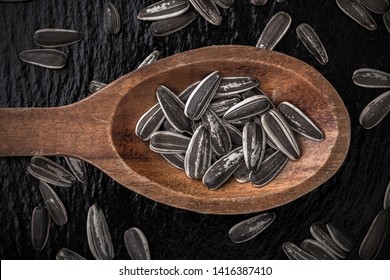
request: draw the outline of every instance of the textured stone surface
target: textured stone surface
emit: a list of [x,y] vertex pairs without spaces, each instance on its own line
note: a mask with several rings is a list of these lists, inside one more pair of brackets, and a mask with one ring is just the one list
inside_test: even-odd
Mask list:
[[[249,1],[239,0],[228,10],[221,10],[223,21],[220,27],[210,25],[200,16],[185,29],[166,37],[153,37],[149,31],[150,23],[137,20],[137,11],[155,1],[113,1],[122,17],[122,29],[118,35],[106,35],[103,29],[103,1],[49,1],[37,0],[23,3],[0,3],[0,107],[49,107],[69,104],[89,96],[88,85],[94,79],[107,83],[136,68],[143,58],[156,48],[165,57],[175,53],[213,44],[228,44],[255,45],[267,21],[278,11],[287,11],[292,17],[292,27],[274,49],[305,61],[323,74],[339,92],[351,116],[352,137],[350,151],[345,163],[337,174],[321,187],[297,200],[274,210],[277,216],[275,222],[257,238],[243,244],[233,244],[227,235],[231,226],[256,214],[231,216],[205,215],[172,208],[152,201],[123,188],[93,166],[88,166],[88,182],[84,185],[77,183],[70,189],[55,188],[68,211],[69,222],[61,227],[53,224],[46,248],[38,253],[31,244],[30,221],[33,208],[43,201],[38,190],[38,181],[26,172],[29,158],[0,158],[0,259],[54,259],[57,252],[64,247],[71,249],[85,257],[91,259],[86,236],[86,220],[88,208],[95,203],[99,204],[105,213],[113,240],[116,259],[129,259],[123,240],[123,234],[130,227],[139,227],[148,238],[152,259],[287,259],[280,246],[286,241],[297,243],[310,236],[309,227],[314,221],[331,222],[349,229],[360,245],[373,219],[382,207],[383,197],[390,178],[390,138],[388,134],[390,123],[389,117],[372,130],[365,130],[357,123],[361,110],[384,90],[358,88],[352,82],[351,76],[355,69],[368,67],[390,72],[389,34],[384,26],[380,15],[373,15],[378,24],[377,31],[367,31],[343,14],[332,0],[269,2],[264,6],[252,6]],[[83,33],[83,40],[75,45],[59,48],[68,55],[68,64],[63,70],[49,70],[21,62],[17,57],[21,51],[34,48],[33,35],[36,30],[49,27],[76,29]],[[310,24],[317,32],[328,52],[330,63],[322,67],[296,38],[295,27],[304,22]],[[389,259],[389,237],[377,258]],[[349,254],[348,259],[357,259],[358,244]],[[54,158],[59,163],[66,167],[64,159]]]

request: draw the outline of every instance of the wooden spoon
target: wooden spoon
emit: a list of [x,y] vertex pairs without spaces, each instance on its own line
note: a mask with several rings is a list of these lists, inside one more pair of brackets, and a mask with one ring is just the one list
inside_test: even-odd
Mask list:
[[[329,179],[339,169],[345,158],[350,144],[350,121],[348,113],[339,95],[329,82],[318,72],[303,62],[283,54],[252,47],[231,45],[206,47],[174,55],[123,76],[100,91],[79,102],[66,106],[54,108],[26,108],[0,109],[0,156],[16,156],[53,155],[77,157],[94,165],[120,184],[155,201],[177,207],[203,213],[234,214],[256,212],[273,208],[294,200],[311,191]],[[158,85],[163,84],[178,93],[192,83],[201,79],[214,70],[219,70],[225,76],[251,76],[260,80],[260,86],[276,104],[282,101],[287,101],[297,106],[311,118],[325,134],[325,141],[315,142],[298,136],[302,155],[299,161],[288,163],[283,171],[269,185],[256,189],[251,183],[241,184],[232,179],[215,191],[208,190],[201,182],[189,179],[184,172],[176,169],[166,162],[160,155],[150,151],[148,143],[141,140],[135,135],[135,127],[138,120],[147,110],[157,102],[155,92]]]

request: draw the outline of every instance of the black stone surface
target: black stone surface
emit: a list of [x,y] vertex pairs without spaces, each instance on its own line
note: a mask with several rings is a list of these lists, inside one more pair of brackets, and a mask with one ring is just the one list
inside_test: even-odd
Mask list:
[[[86,219],[88,208],[96,202],[105,212],[113,240],[116,259],[129,259],[123,240],[123,234],[129,227],[139,227],[148,238],[152,259],[287,259],[280,247],[284,241],[299,243],[310,236],[309,227],[314,222],[330,222],[348,229],[360,244],[373,219],[382,208],[384,193],[390,179],[390,117],[371,130],[364,130],[358,123],[359,114],[366,105],[385,90],[359,88],[352,83],[351,77],[354,70],[365,67],[374,68],[390,72],[390,35],[383,24],[382,15],[372,14],[378,25],[377,31],[368,31],[341,12],[334,0],[318,0],[314,1],[292,0],[281,3],[271,0],[264,7],[252,6],[249,0],[236,0],[233,7],[222,11],[223,21],[220,27],[210,25],[200,16],[185,29],[165,37],[153,37],[149,31],[150,23],[137,20],[136,16],[140,9],[155,1],[113,1],[122,17],[122,29],[118,35],[106,35],[102,27],[103,1],[49,1],[37,0],[22,3],[0,3],[0,107],[49,107],[70,104],[89,96],[88,85],[92,79],[110,82],[131,71],[153,50],[160,50],[163,57],[195,48],[216,44],[237,44],[254,46],[267,22],[278,11],[288,12],[292,18],[292,26],[274,50],[303,60],[321,72],[339,92],[350,114],[352,131],[351,149],[344,165],[334,177],[314,191],[293,202],[273,210],[277,216],[275,222],[264,232],[252,240],[241,244],[233,244],[227,235],[231,226],[255,214],[230,216],[197,214],[156,203],[124,188],[92,166],[88,166],[88,181],[85,185],[78,183],[70,188],[55,188],[68,210],[69,220],[65,226],[52,225],[47,246],[41,251],[34,250],[31,241],[31,216],[33,208],[43,202],[38,189],[38,181],[26,172],[30,158],[0,158],[0,259],[55,259],[56,252],[65,246],[90,259],[94,258],[88,247],[86,235]],[[83,33],[83,40],[73,46],[58,48],[68,54],[68,64],[63,70],[50,70],[24,63],[17,58],[21,51],[34,48],[33,35],[36,30],[49,27],[76,29]],[[327,49],[330,61],[328,65],[321,66],[297,39],[295,28],[302,22],[310,24],[317,32]],[[378,258],[389,259],[390,238],[388,234]],[[348,259],[357,259],[358,245],[348,255]],[[53,158],[59,163],[65,165],[63,158]]]

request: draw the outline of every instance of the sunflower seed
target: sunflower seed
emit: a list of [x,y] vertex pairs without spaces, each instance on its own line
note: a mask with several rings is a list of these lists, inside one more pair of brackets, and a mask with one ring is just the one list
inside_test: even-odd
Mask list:
[[306,240],[302,241],[300,245],[301,249],[307,252],[319,260],[337,260],[337,257],[332,254],[333,253],[328,252],[324,246],[322,244],[315,240],[311,239],[304,239]]
[[112,260],[114,257],[114,253],[113,246],[109,229],[103,212],[101,208],[96,203],[89,208],[87,218],[87,234],[88,244],[91,251],[94,257],[99,260]]
[[82,183],[86,183],[87,179],[87,170],[84,161],[75,158],[69,157],[65,157],[65,160],[68,165],[68,166],[76,178]]
[[389,214],[385,211],[380,211],[375,218],[370,227],[360,246],[358,253],[359,257],[363,259],[372,260],[370,259],[375,259],[378,254],[379,253],[385,239],[387,233],[389,221]]
[[240,146],[242,146],[242,134],[239,129],[238,129],[232,125],[228,123],[224,122],[223,124],[224,126],[227,130],[230,136],[232,142]]
[[369,10],[373,12],[378,14],[382,14],[388,10],[389,6],[389,1],[387,0],[358,0],[358,2],[359,2]]
[[269,156],[265,158],[262,164],[257,172],[251,173],[250,177],[251,181],[255,187],[261,187],[267,184],[273,180],[281,171],[284,167],[288,161],[288,157],[281,152],[280,151],[276,151]]
[[137,18],[141,20],[153,21],[154,20],[161,20],[179,16],[183,14],[189,10],[190,5],[188,0],[162,0],[151,5],[143,9],[138,13]]
[[376,98],[367,105],[362,111],[360,115],[359,120],[360,124],[366,129],[370,129],[374,127],[381,122],[382,119],[387,115],[390,110],[390,91],[387,91]]
[[184,154],[186,151],[190,141],[190,138],[174,132],[159,131],[153,133],[150,138],[150,149],[155,152],[159,153],[168,154],[175,154],[177,153]]
[[136,125],[135,132],[137,136],[141,139],[145,141],[149,140],[152,134],[153,133],[158,130],[163,122],[164,122],[165,118],[164,114],[159,104],[155,104],[152,108],[147,111],[138,121]]
[[161,154],[162,157],[172,165],[177,168],[181,170],[184,170],[184,155],[180,154]]
[[346,253],[335,243],[329,234],[329,233],[325,225],[321,224],[323,223],[316,222],[310,227],[310,231],[313,237],[332,253],[337,256],[343,259],[347,257]]
[[78,42],[81,40],[81,36],[79,32],[75,30],[65,29],[60,29],[51,28],[47,29],[41,29],[36,31],[34,35],[34,42],[41,47],[50,48],[60,47],[70,45]]
[[156,95],[161,108],[166,118],[176,130],[181,131],[179,132],[191,131],[191,121],[186,116],[184,112],[185,105],[180,99],[179,97],[174,94],[171,90],[161,84],[157,89]]
[[336,0],[336,2],[339,8],[348,16],[356,22],[362,26],[369,30],[374,30],[378,27],[375,21],[367,10],[356,0]]
[[284,117],[290,126],[291,129],[300,134],[312,140],[317,141],[322,141],[324,138],[322,131],[316,126],[312,120],[308,117],[300,110],[289,102],[281,102],[278,106],[278,110]]
[[307,252],[303,250],[293,243],[289,242],[285,242],[282,244],[282,248],[287,257],[291,260],[316,260],[316,258]]
[[168,131],[177,133],[181,133],[178,131],[165,119],[162,125],[164,131]]
[[383,14],[383,21],[389,33],[390,33],[390,10],[389,10]]
[[267,0],[251,0],[251,3],[254,5],[260,6],[264,5],[269,1]]
[[259,95],[258,95],[247,98],[233,106],[224,114],[223,118],[227,121],[246,119],[247,118],[261,113],[265,111],[269,108],[270,105],[266,97]]
[[229,231],[229,236],[231,240],[235,243],[241,243],[250,240],[254,238],[272,224],[275,219],[276,215],[273,213],[264,213],[245,220],[233,226]]
[[24,51],[19,54],[19,58],[24,62],[43,67],[51,69],[60,69],[65,67],[67,60],[67,56],[62,52],[57,50],[47,49],[35,49],[31,50]]
[[153,35],[158,36],[165,36],[173,33],[182,29],[188,25],[196,18],[195,14],[191,12],[186,13],[176,17],[162,20],[156,21],[151,24],[150,29]]
[[389,183],[386,190],[384,198],[383,207],[384,210],[389,211],[390,209],[390,181]]
[[243,135],[243,141],[242,139],[243,145],[244,157],[247,168],[252,172],[257,172],[263,160],[266,145],[266,141],[265,134],[261,125],[254,122],[249,122],[245,124],[242,135]]
[[197,120],[200,119],[210,103],[220,83],[222,78],[221,74],[217,71],[210,74],[202,80],[192,92],[186,103],[184,112],[187,117],[193,120]]
[[353,81],[356,85],[367,88],[390,88],[390,73],[383,72],[375,69],[366,68],[362,68],[357,70],[353,73],[352,78]]
[[234,0],[213,0],[218,6],[224,9],[228,9],[234,4]]
[[255,87],[253,88],[241,93],[243,99],[249,98],[250,97],[258,95],[266,96],[266,95],[259,87]]
[[251,117],[247,118],[245,118],[237,120],[223,120],[224,123],[228,123],[234,126],[238,129],[242,130],[245,124],[248,122],[254,121],[255,120]]
[[237,182],[242,183],[246,183],[250,181],[250,170],[246,167],[246,163],[244,162],[243,162],[234,173],[234,177]]
[[328,56],[326,50],[318,36],[311,26],[307,24],[304,23],[299,25],[296,29],[296,31],[298,39],[302,41],[302,42],[309,51],[322,65],[326,65],[328,62]]
[[124,233],[124,240],[126,248],[130,256],[133,260],[149,260],[151,259],[148,242],[144,234],[140,229],[134,227],[129,229]]
[[222,117],[227,110],[233,106],[241,101],[241,99],[237,97],[232,97],[234,98],[231,98],[219,100],[214,101],[210,103],[209,108],[220,117]]
[[349,232],[342,228],[337,226],[330,223],[329,222],[326,226],[329,233],[335,243],[342,249],[347,252],[351,251],[355,245],[355,241],[353,237]]
[[271,50],[274,48],[283,37],[289,28],[291,23],[291,19],[290,15],[284,12],[279,12],[273,16],[267,24],[262,33],[257,43],[256,47]]
[[238,147],[216,161],[206,172],[202,180],[203,184],[209,188],[210,190],[214,190],[221,186],[225,182],[226,182],[229,178],[236,170],[244,160],[243,149],[242,147]]
[[42,196],[45,202],[45,204],[52,218],[57,225],[62,225],[66,224],[68,219],[67,216],[67,212],[62,202],[54,190],[46,183],[41,181],[39,185],[39,189]]
[[50,216],[49,212],[47,208],[42,206],[38,206],[34,208],[32,215],[31,227],[32,239],[32,244],[35,250],[42,250],[45,246],[47,242],[49,236],[50,224]]
[[104,5],[104,13],[103,17],[104,29],[107,34],[115,34],[119,33],[121,26],[121,21],[119,13],[115,6],[110,2],[108,0]]
[[192,93],[195,88],[197,87],[200,82],[201,81],[199,81],[192,84],[182,91],[178,96],[185,104]]
[[150,64],[158,60],[160,55],[160,52],[157,50],[154,51],[145,58],[137,68],[138,69]]
[[71,250],[66,248],[62,248],[57,254],[56,256],[56,260],[86,260],[85,258],[75,252]]
[[102,89],[107,86],[107,84],[97,81],[93,80],[93,82],[92,80],[89,86],[89,91],[92,93],[96,92]]
[[190,0],[190,1],[192,5],[199,13],[205,19],[210,23],[214,25],[219,26],[222,22],[222,18],[218,9],[213,0]]
[[272,109],[264,114],[261,118],[262,125],[266,133],[266,134],[277,147],[281,151],[292,160],[298,160],[300,157],[300,150],[294,135],[290,129],[287,123],[283,117],[278,111]]
[[208,130],[205,126],[201,125],[194,133],[193,137],[192,137],[185,155],[184,163],[185,171],[186,175],[190,178],[198,180],[201,179],[211,164],[212,147],[211,144],[210,134]]
[[215,98],[226,98],[234,94],[241,93],[249,90],[256,87],[258,85],[258,81],[254,78],[250,77],[223,77],[215,95]]
[[69,187],[76,182],[76,178],[68,171],[66,169],[45,157],[39,156],[34,156],[31,160],[27,169],[30,174],[39,180],[46,182],[53,185],[65,187]]
[[202,118],[203,125],[210,131],[211,141],[214,151],[218,155],[224,155],[228,153],[231,149],[232,145],[229,133],[223,124],[221,120],[215,113],[208,109],[203,115]]
[[272,148],[274,150],[279,150],[278,148],[272,141],[269,137],[266,137],[266,141],[268,146]]

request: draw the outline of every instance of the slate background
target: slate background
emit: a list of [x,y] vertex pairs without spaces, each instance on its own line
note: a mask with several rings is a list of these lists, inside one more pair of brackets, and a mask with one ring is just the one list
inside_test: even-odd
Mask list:
[[[115,259],[129,259],[123,240],[123,234],[129,227],[139,227],[148,238],[152,259],[286,259],[280,245],[286,241],[298,243],[310,236],[309,227],[314,221],[332,222],[351,231],[359,245],[376,214],[382,209],[383,196],[390,179],[390,168],[388,164],[390,157],[390,118],[371,130],[364,130],[358,123],[359,114],[366,104],[386,90],[359,88],[352,83],[351,76],[355,69],[368,67],[390,72],[390,36],[383,23],[381,15],[373,15],[379,26],[376,31],[368,31],[343,14],[333,0],[291,1],[280,3],[272,0],[262,7],[254,6],[247,1],[237,0],[232,8],[222,11],[223,21],[221,27],[212,26],[199,16],[192,24],[183,30],[162,38],[152,36],[149,30],[150,23],[137,20],[136,15],[144,7],[156,1],[113,1],[122,16],[122,29],[119,35],[105,35],[102,22],[103,1],[50,1],[36,0],[23,3],[0,3],[0,107],[50,107],[73,103],[89,95],[88,86],[92,79],[109,82],[134,69],[153,50],[160,50],[163,57],[195,48],[216,44],[255,45],[268,20],[279,11],[289,12],[293,24],[275,50],[303,60],[322,73],[335,87],[343,99],[351,117],[351,148],[345,163],[336,175],[316,190],[293,202],[273,210],[277,216],[275,222],[264,232],[254,239],[242,244],[233,244],[228,237],[229,227],[255,214],[228,216],[199,214],[162,205],[129,191],[92,166],[88,166],[88,181],[85,185],[78,183],[70,188],[55,188],[68,210],[69,222],[63,226],[52,225],[47,247],[40,251],[35,251],[32,246],[30,221],[33,208],[43,202],[38,189],[38,181],[26,172],[30,158],[0,158],[0,259],[55,259],[56,252],[65,246],[90,259],[94,258],[88,247],[86,235],[86,219],[88,208],[96,202],[103,208],[110,228],[115,250]],[[83,33],[83,40],[77,44],[59,49],[68,54],[68,65],[62,70],[50,70],[27,64],[17,58],[21,51],[34,48],[33,35],[36,30],[49,27],[76,29]],[[328,65],[322,67],[296,38],[295,27],[304,22],[310,24],[318,33],[327,50],[330,60]],[[390,239],[388,234],[378,259],[390,259]],[[358,245],[347,257],[357,259]],[[53,158],[59,163],[65,165],[63,158]]]

